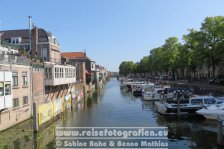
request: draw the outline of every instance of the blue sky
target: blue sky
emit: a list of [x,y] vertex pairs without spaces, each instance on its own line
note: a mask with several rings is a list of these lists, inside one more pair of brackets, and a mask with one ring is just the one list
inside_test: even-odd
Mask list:
[[97,63],[103,65],[108,69],[112,71],[118,71],[119,64],[124,60],[129,60],[138,61],[144,56],[149,54],[150,49],[161,46],[168,37],[176,36],[181,40],[183,34],[187,34],[187,29],[192,28],[198,29],[205,17],[210,16],[224,15],[224,0],[137,0],[60,0],[38,0],[34,1],[26,0],[20,0],[19,2],[6,0],[0,0],[0,17],[1,21],[0,28],[2,30],[21,29],[28,28],[28,15],[32,16],[34,24],[39,27],[52,32],[57,38],[61,46],[61,51],[81,51],[86,50],[88,56]]

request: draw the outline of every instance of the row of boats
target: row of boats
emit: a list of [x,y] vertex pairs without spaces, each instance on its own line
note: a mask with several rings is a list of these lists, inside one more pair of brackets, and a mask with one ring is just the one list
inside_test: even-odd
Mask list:
[[163,85],[155,83],[144,81],[134,81],[131,79],[127,79],[129,80],[123,80],[121,86],[127,89],[127,91],[132,92],[133,96],[142,96],[143,100],[152,101],[153,101],[157,110],[160,114],[167,115],[181,115],[179,116],[185,115],[189,116],[190,115],[200,114],[201,115],[208,119],[212,119],[215,120],[220,119],[224,119],[224,97],[204,96],[195,95],[191,90],[182,88],[174,88],[169,86],[171,85]]

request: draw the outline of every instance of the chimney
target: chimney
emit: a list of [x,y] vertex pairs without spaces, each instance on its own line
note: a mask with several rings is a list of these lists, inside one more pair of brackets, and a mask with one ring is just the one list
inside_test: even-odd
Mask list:
[[38,28],[36,27],[35,26],[32,30],[32,35],[31,33],[32,37],[31,44],[32,45],[31,50],[32,48],[31,54],[32,52],[32,58],[33,58],[37,57],[38,53],[37,49],[38,37]]
[[32,50],[31,52],[32,48],[31,42],[32,43],[31,37],[32,39],[31,34],[32,34],[31,31],[32,17],[30,16],[28,16],[29,22],[29,45],[30,43],[29,47],[29,51],[26,53],[31,53],[31,59],[32,57]]
[[86,50],[84,48],[84,56],[86,59]]

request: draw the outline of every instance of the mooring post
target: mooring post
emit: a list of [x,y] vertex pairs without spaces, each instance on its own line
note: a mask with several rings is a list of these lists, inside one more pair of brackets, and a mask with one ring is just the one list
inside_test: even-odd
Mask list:
[[38,133],[34,133],[33,136],[32,140],[33,138],[33,149],[38,149],[39,148],[38,139]]
[[177,115],[180,116],[180,101],[178,97],[177,100]]
[[38,118],[38,112],[37,108],[38,108],[36,103],[34,101],[33,106],[33,128],[34,132],[38,132],[39,131]]
[[224,145],[223,134],[223,125],[224,121],[221,115],[219,114],[218,113],[217,126],[218,129],[217,134],[217,141],[219,145]]

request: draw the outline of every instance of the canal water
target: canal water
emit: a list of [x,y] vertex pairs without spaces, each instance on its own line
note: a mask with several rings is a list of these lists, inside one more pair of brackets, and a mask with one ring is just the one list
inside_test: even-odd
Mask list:
[[32,133],[32,120],[27,121],[0,134],[0,148],[7,149],[32,149],[30,148],[40,149],[44,148],[51,149],[55,149],[55,131],[56,127],[164,127],[168,127],[169,148],[185,149],[189,148],[198,149],[202,149],[223,148],[217,144],[217,136],[216,121],[209,121],[199,117],[187,118],[168,118],[161,115],[156,112],[153,102],[141,100],[141,97],[134,97],[129,93],[120,87],[120,83],[116,78],[112,78],[105,84],[95,92],[87,94],[85,98],[71,110],[63,114],[62,118],[39,133],[35,134]]

